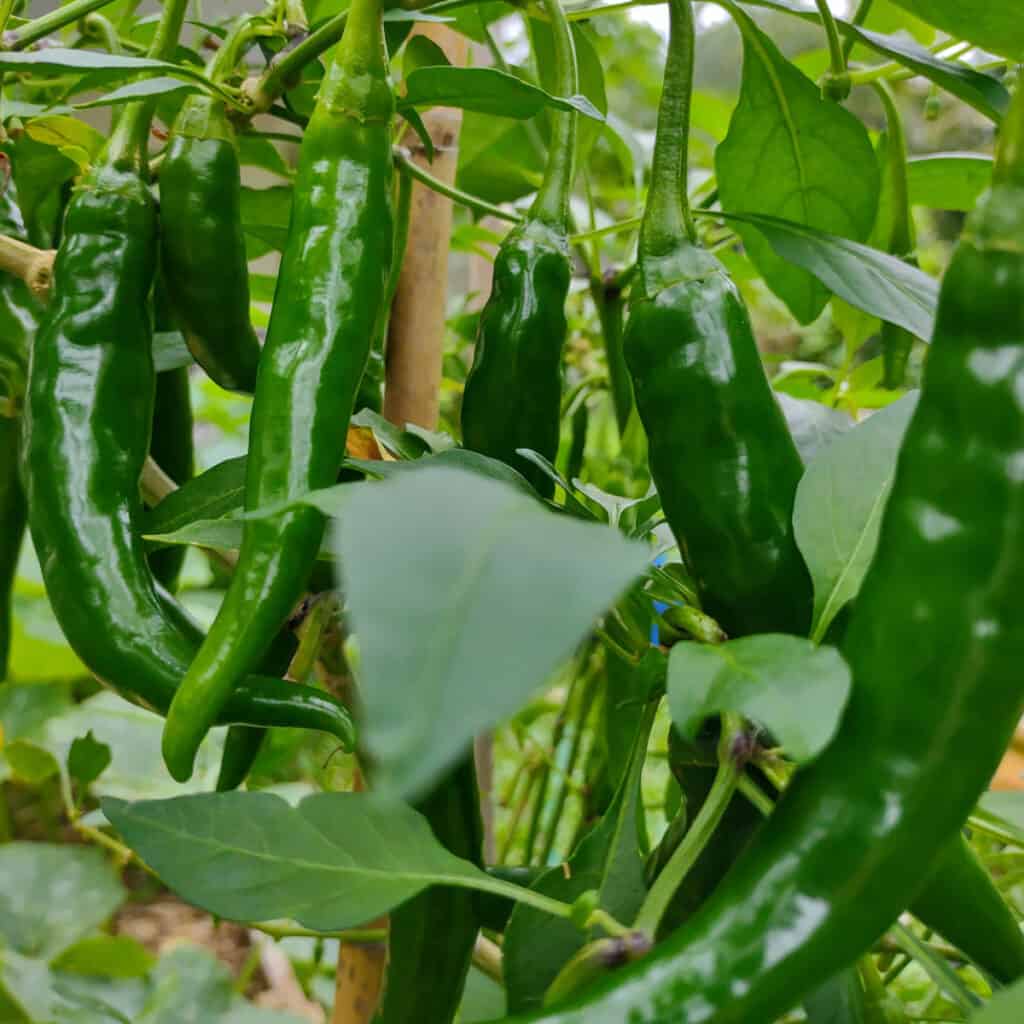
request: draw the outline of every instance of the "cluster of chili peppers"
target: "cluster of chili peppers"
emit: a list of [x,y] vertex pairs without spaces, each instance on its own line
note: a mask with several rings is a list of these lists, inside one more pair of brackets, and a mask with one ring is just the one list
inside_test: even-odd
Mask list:
[[[160,165],[158,203],[150,187],[147,149],[154,104],[139,100],[122,110],[104,152],[67,201],[49,303],[41,305],[16,278],[0,279],[0,509],[0,662],[6,663],[15,562],[27,521],[54,612],[71,646],[92,673],[130,699],[166,716],[162,752],[171,775],[184,782],[211,726],[231,725],[219,785],[230,789],[245,780],[268,727],[293,726],[329,732],[351,750],[355,733],[347,707],[324,691],[283,680],[295,647],[286,626],[308,587],[324,532],[323,514],[298,500],[339,479],[349,422],[392,295],[396,248],[392,139],[395,109],[380,0],[352,0],[303,136],[290,223],[264,348],[252,328],[235,130],[222,99],[204,94],[186,100]],[[530,1021],[767,1024],[860,956],[907,907],[1002,983],[1024,975],[1024,937],[960,830],[1024,710],[1024,622],[1015,607],[1024,582],[1021,382],[1024,378],[1024,94],[1004,123],[992,188],[970,219],[945,280],[921,398],[903,447],[873,566],[840,643],[854,676],[853,696],[831,747],[787,787],[767,819],[738,797],[677,895],[653,951]],[[794,539],[792,512],[803,465],[763,368],[744,301],[721,263],[699,243],[685,192],[695,41],[691,0],[670,0],[671,32],[652,173],[624,330],[618,284],[601,309],[614,328],[616,412],[624,424],[634,403],[648,437],[650,471],[704,609],[732,636],[809,631],[813,586]],[[553,114],[546,175],[526,219],[501,244],[461,410],[465,446],[516,467],[547,498],[553,484],[524,448],[553,461],[559,448],[577,117],[570,109]],[[194,471],[187,372],[154,372],[153,327],[180,329],[197,363],[222,387],[253,392],[242,545],[222,607],[205,637],[172,595],[181,556],[145,548],[139,480],[149,455],[180,485]],[[453,1020],[483,913],[464,890],[436,888],[396,910],[391,923],[392,963],[383,1021]],[[439,839],[460,857],[481,862],[481,831],[475,769],[468,758],[419,803]],[[708,797],[717,760],[674,740],[669,757],[693,815]],[[558,94],[579,91],[573,35],[559,0],[543,0],[553,33]],[[213,81],[227,79],[265,27],[258,16],[237,21],[206,70]],[[187,5],[169,0],[148,54],[172,57]],[[901,386],[911,340],[888,328],[884,336],[887,385]],[[13,239],[26,236],[12,184],[0,197],[0,230]],[[914,243],[905,201],[886,247],[908,259]],[[895,174],[906,162],[897,113],[885,94]]]

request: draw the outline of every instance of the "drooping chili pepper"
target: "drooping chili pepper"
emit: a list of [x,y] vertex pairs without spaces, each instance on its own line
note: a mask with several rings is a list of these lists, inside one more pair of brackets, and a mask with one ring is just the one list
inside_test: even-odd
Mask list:
[[602,1024],[630,1019],[679,1024],[729,1024],[774,1020],[826,977],[862,954],[930,880],[921,868],[948,847],[993,774],[1020,718],[1024,694],[1019,672],[1024,646],[1019,600],[1024,583],[1024,479],[1017,469],[1024,451],[1024,249],[1024,93],[1019,93],[1005,121],[991,189],[971,216],[945,277],[920,401],[904,441],[873,564],[865,579],[842,650],[853,671],[854,687],[837,736],[817,762],[798,774],[773,813],[707,904],[648,959],[599,985],[575,1005],[537,1019],[553,1024]]
[[[20,421],[30,340],[36,326],[37,304],[22,281],[10,275],[0,275],[0,681],[6,679],[11,638],[12,616],[11,600],[17,566],[26,526],[27,511],[19,471]],[[25,241],[26,233],[10,173],[10,163],[5,153],[0,156],[0,233]]]
[[[576,114],[567,112],[555,115],[545,176],[526,220],[507,235],[495,258],[492,293],[482,312],[473,364],[466,382],[460,419],[465,446],[515,467],[544,495],[553,493],[553,483],[536,466],[516,454],[517,449],[530,448],[554,463],[559,444],[562,382],[562,351],[567,333],[566,302],[573,272],[568,239],[569,212],[576,144]],[[557,86],[562,95],[571,96],[579,91],[574,39],[558,3],[544,0],[554,34]]]
[[[470,892],[435,886],[399,907],[391,916],[389,969],[384,1001],[379,1018],[381,1024],[415,1024],[424,1020],[436,1024],[450,1024],[458,1011],[480,924],[475,897]],[[470,754],[416,807],[426,818],[436,836],[455,855],[482,867],[482,826],[474,762]]]
[[812,595],[810,578],[793,538],[792,510],[803,465],[766,377],[743,301],[719,260],[698,246],[685,189],[693,57],[693,25],[689,2],[672,2],[672,30],[648,200],[641,233],[624,346],[640,417],[648,435],[650,468],[669,524],[700,587],[707,612],[731,635],[775,631],[804,634],[810,626]]
[[[347,25],[321,89],[302,144],[289,232],[265,347],[261,359],[251,423],[246,485],[246,509],[255,510],[282,504],[334,482],[344,458],[347,426],[369,351],[383,312],[393,245],[391,128],[394,102],[389,82],[380,0],[355,0],[348,12]],[[304,589],[325,529],[322,513],[310,507],[298,506],[266,520],[247,520],[237,567],[212,630],[174,699],[164,731],[163,756],[174,778],[188,779],[198,745],[242,677],[259,661],[272,637],[292,612]]]
[[[891,90],[886,83],[873,83],[885,109],[887,123],[886,166],[884,173],[890,195],[891,228],[883,244],[887,251],[916,266],[916,240],[909,193],[906,138],[902,119]],[[913,334],[898,325],[883,322],[881,335],[884,369],[883,383],[886,388],[897,389],[904,386],[907,367],[915,339]]]
[[[154,381],[149,302],[156,260],[157,230],[155,205],[142,175],[142,156],[150,122],[149,108],[145,106],[126,109],[102,159],[76,190],[67,211],[63,239],[56,258],[52,299],[43,315],[30,358],[25,419],[24,460],[30,527],[52,607],[70,645],[94,674],[129,699],[164,714],[201,641],[201,633],[174,601],[158,588],[147,565],[143,540],[135,528],[140,518],[139,478],[149,447]],[[354,733],[348,712],[325,693],[274,679],[251,677],[218,713],[219,722],[264,726],[294,726],[328,731],[350,748]],[[157,36],[177,37],[186,4],[168,0]]]
[[[241,174],[234,130],[222,100],[202,93],[187,98],[175,123],[159,176],[160,183],[162,276],[188,347],[208,375],[223,388],[253,392],[261,348],[251,324],[248,266],[241,217]],[[263,23],[261,18],[242,19],[211,62],[207,73],[215,80],[231,72]]]
[[626,299],[620,273],[610,272],[602,279],[596,278],[591,281],[591,294],[600,320],[607,361],[610,387],[620,435],[625,433],[633,407],[633,388],[623,350],[623,341]]

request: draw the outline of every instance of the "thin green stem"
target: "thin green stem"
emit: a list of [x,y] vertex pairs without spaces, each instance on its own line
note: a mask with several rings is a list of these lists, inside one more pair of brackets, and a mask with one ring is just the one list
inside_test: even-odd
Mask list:
[[[567,233],[571,192],[574,178],[578,116],[575,110],[552,113],[553,127],[549,143],[547,166],[544,179],[532,207],[531,216]],[[573,35],[560,0],[542,0],[550,22],[554,43],[556,92],[564,98],[575,96],[579,90],[577,61]]]
[[580,245],[599,240],[612,235],[624,233],[635,230],[641,227],[643,220],[643,216],[637,216],[626,220],[572,235],[570,240],[573,245]]
[[82,19],[82,29],[84,35],[99,42],[107,52],[115,55],[122,53],[122,42],[116,28],[108,18],[101,14],[94,12]]
[[968,825],[971,830],[979,832],[1014,848],[1024,849],[1024,841],[1019,834],[1011,829],[1007,829],[998,824],[972,814],[968,821]]
[[892,190],[892,227],[888,251],[904,259],[908,258],[916,247],[911,210],[907,162],[907,145],[903,122],[892,91],[886,83],[878,82],[872,86],[880,98],[886,111],[889,150],[888,154],[889,172]]
[[447,184],[439,180],[419,165],[405,151],[398,149],[395,153],[395,162],[399,170],[425,185],[432,190],[476,212],[516,224],[521,222],[522,218],[518,215]]
[[[103,158],[104,162],[120,165],[130,165],[141,171],[146,163],[145,158],[150,127],[156,100],[146,100],[130,104],[123,112],[116,125],[106,147]],[[165,0],[155,34],[147,53],[152,60],[169,60],[175,53],[188,6],[189,0]]]
[[[865,23],[873,7],[874,0],[861,0],[851,20],[852,25],[859,27]],[[848,35],[843,47],[844,58],[847,63],[856,44],[856,36],[852,33]]]
[[722,718],[722,732],[718,750],[719,766],[710,791],[696,818],[680,844],[648,893],[635,922],[635,928],[652,936],[656,935],[661,921],[679,887],[700,856],[718,826],[736,791],[743,773],[743,767],[737,762],[733,749],[734,740],[743,730],[742,720],[734,714],[724,714]]
[[587,922],[588,929],[592,927],[601,927],[609,936],[620,937],[632,934],[633,930],[623,925],[603,909],[599,908],[592,912]]
[[670,40],[659,112],[650,188],[640,236],[640,252],[656,257],[674,249],[682,238],[697,239],[689,206],[686,185],[695,46],[695,28],[691,0],[670,0]]
[[331,932],[322,932],[292,925],[278,925],[271,922],[265,923],[251,923],[246,926],[277,940],[294,937],[305,938],[328,938],[350,943],[373,943],[386,941],[389,930],[382,928],[353,929]]
[[847,62],[836,20],[830,8],[828,0],[815,0],[825,31],[829,50],[832,73],[837,76],[845,75],[847,71]]
[[49,35],[114,2],[114,0],[71,0],[71,2],[57,8],[6,33],[2,45],[5,50],[23,50]]
[[996,185],[1024,186],[1024,81],[1019,81],[1012,107],[1003,122],[997,152],[993,180]]
[[347,9],[330,19],[278,59],[273,60],[267,70],[257,82],[251,92],[258,109],[264,110],[269,109],[273,102],[286,91],[289,82],[298,77],[306,66],[316,61],[329,49],[340,41],[344,33],[348,18]]
[[252,15],[239,18],[207,66],[207,74],[214,82],[221,82],[231,76],[241,59],[258,38],[270,36],[276,32],[274,27],[263,15]]
[[17,0],[3,0],[0,3],[0,38],[6,30],[6,28],[9,20]]
[[774,802],[756,783],[749,775],[745,774],[739,779],[737,790],[763,815],[767,817],[771,814],[775,806]]

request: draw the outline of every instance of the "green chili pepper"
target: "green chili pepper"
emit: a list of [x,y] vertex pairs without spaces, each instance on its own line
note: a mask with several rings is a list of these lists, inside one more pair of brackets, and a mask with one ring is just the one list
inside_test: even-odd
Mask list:
[[[887,167],[884,171],[887,178],[892,212],[892,225],[884,246],[887,251],[916,266],[916,240],[909,195],[906,139],[901,116],[890,88],[884,83],[874,83],[876,91],[882,101],[886,114],[888,131],[887,148]],[[881,334],[884,369],[884,384],[886,388],[897,389],[904,386],[907,367],[914,343],[914,335],[903,327],[885,322]]]
[[[353,0],[345,31],[323,84],[302,144],[291,222],[266,343],[260,365],[250,431],[245,503],[248,510],[263,509],[301,498],[306,492],[333,484],[344,459],[347,426],[372,342],[383,314],[393,242],[391,132],[394,102],[389,80],[379,0]],[[269,520],[247,520],[237,568],[214,626],[174,699],[164,731],[163,753],[171,774],[180,780],[190,777],[196,749],[239,681],[256,664],[302,594],[323,536],[324,516],[310,506],[297,506]]]
[[591,294],[600,320],[608,368],[609,380],[620,436],[625,434],[634,403],[633,390],[623,350],[623,340],[626,300],[621,275],[613,272],[608,274],[602,279],[594,278],[591,283]]
[[641,1021],[719,1024],[775,1020],[825,978],[862,955],[930,879],[921,867],[946,850],[992,776],[1021,716],[1024,689],[1019,674],[1024,638],[1019,599],[1024,583],[1024,478],[1017,470],[1024,444],[1020,396],[1024,383],[1024,102],[1021,92],[1005,121],[991,189],[970,217],[943,284],[921,398],[903,445],[875,556],[842,647],[855,679],[851,699],[836,737],[819,760],[798,775],[740,859],[704,907],[648,959],[601,984],[574,1006],[536,1019],[553,1024]]
[[648,436],[650,468],[669,524],[700,587],[706,610],[731,636],[775,630],[803,634],[810,626],[812,595],[810,579],[794,540],[791,514],[803,465],[766,377],[742,298],[717,258],[697,246],[685,188],[693,56],[692,12],[686,0],[671,2],[672,31],[648,201],[640,237],[637,272],[632,289],[624,346],[640,416]]
[[[530,448],[554,463],[559,446],[562,380],[562,353],[567,333],[566,302],[573,272],[569,243],[569,210],[576,142],[576,114],[568,112],[552,116],[554,122],[545,177],[527,219],[508,234],[495,257],[493,291],[481,314],[474,361],[465,385],[461,416],[465,447],[515,466],[541,494],[553,494],[552,481],[534,465],[516,454],[517,449]],[[556,79],[559,93],[570,97],[579,91],[574,39],[559,2],[546,0],[544,5],[551,21],[556,49]]]
[[[167,151],[159,172],[163,277],[188,347],[208,375],[223,388],[253,392],[261,348],[251,324],[248,266],[241,220],[241,175],[234,131],[222,100],[202,93],[188,98],[175,122]],[[215,80],[231,72],[261,20],[247,19],[227,38],[207,70]]]
[[[0,274],[0,677],[6,679],[12,627],[11,599],[26,523],[27,510],[19,470],[20,420],[25,388],[25,375],[30,341],[36,326],[37,306],[25,285],[16,277]],[[26,233],[12,180],[8,177],[5,188],[0,193],[0,233],[25,241]],[[7,156],[0,154],[0,159],[7,164]]]
[[[93,673],[128,698],[164,714],[199,645],[201,634],[169,596],[158,589],[148,568],[142,539],[134,528],[140,518],[139,478],[149,446],[154,380],[149,303],[156,260],[157,228],[155,205],[140,170],[149,124],[149,108],[144,106],[126,109],[102,159],[76,190],[67,211],[63,239],[55,262],[53,293],[32,348],[28,378],[24,452],[30,527],[52,607],[70,645]],[[354,740],[348,711],[326,694],[277,679],[251,678],[217,714],[218,722],[265,726],[298,726],[331,732],[348,748]],[[166,3],[158,38],[168,18],[184,18],[184,3]]]
[[[480,924],[475,896],[468,891],[434,886],[401,906],[391,914],[390,943],[390,962],[386,992],[379,1019],[380,1024],[411,1024],[425,1020],[435,1024],[451,1024],[459,1007]],[[482,827],[474,763],[471,754],[444,779],[427,798],[417,804],[417,810],[426,817],[435,835],[455,855],[482,867]]]

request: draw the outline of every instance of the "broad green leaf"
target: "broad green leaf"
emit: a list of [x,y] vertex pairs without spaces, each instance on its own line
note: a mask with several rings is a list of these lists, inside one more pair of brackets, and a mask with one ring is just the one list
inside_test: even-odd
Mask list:
[[980,810],[1001,820],[1019,831],[1024,844],[1024,791],[994,791],[984,794],[981,798],[979,804]]
[[15,779],[31,785],[37,785],[58,775],[60,771],[60,765],[48,750],[28,740],[17,740],[3,746],[2,753]]
[[29,137],[40,143],[60,149],[75,147],[85,151],[91,158],[95,158],[104,146],[105,139],[95,128],[83,121],[69,116],[48,116],[33,119],[24,128]]
[[[237,137],[240,164],[244,167],[258,167],[285,179],[292,179],[294,171],[272,140],[253,132],[244,132]],[[296,143],[301,139],[296,136]]]
[[292,188],[288,186],[274,186],[269,188],[259,189],[243,187],[241,193],[241,214],[243,229],[247,237],[256,246],[247,252],[251,260],[269,250],[281,251],[285,246],[290,219],[292,196]]
[[588,118],[603,122],[603,115],[585,96],[557,97],[534,85],[499,69],[486,67],[470,68],[448,66],[417,68],[406,79],[406,94],[399,98],[399,109],[406,107],[450,106],[507,118],[528,119],[536,116],[547,107],[563,110],[574,110]]
[[1024,980],[1011,987],[997,993],[987,1006],[970,1017],[970,1024],[1018,1024],[1024,1017]]
[[103,691],[49,719],[46,723],[42,743],[60,759],[67,762],[73,743],[90,732],[99,744],[110,749],[111,763],[91,786],[92,793],[131,799],[153,798],[212,789],[215,785],[223,743],[224,729],[214,729],[199,750],[196,775],[184,786],[174,783],[163,768],[160,746],[163,719],[150,711],[134,706],[112,692]]
[[[730,2],[725,4],[736,18],[745,40],[741,95],[726,138],[716,150],[716,168],[722,208],[728,213],[765,215],[784,219],[862,243],[869,236],[875,220],[880,184],[874,151],[864,125],[846,109],[823,98],[819,87],[791,64],[743,10]],[[829,289],[810,272],[783,259],[762,235],[742,225],[738,230],[750,256],[768,284],[801,323],[807,324],[819,317],[829,298]]]
[[898,5],[939,28],[955,39],[968,40],[993,53],[1024,61],[1024,15],[1018,3],[995,0],[894,0]]
[[[897,62],[934,83],[972,106],[991,120],[999,122],[1009,106],[1009,92],[999,79],[959,62],[944,61],[914,41],[859,28],[841,19],[835,19],[841,32],[886,58]],[[808,21],[820,22],[818,13],[797,0],[742,0],[745,6],[767,8],[787,12]],[[724,5],[730,5],[734,0],[716,0]]]
[[831,647],[819,647],[807,639],[784,635],[762,635],[730,641],[720,645],[679,644],[674,647],[669,658],[668,699],[673,721],[682,736],[694,739],[704,720],[719,712],[739,712],[767,729],[795,763],[804,763],[817,757],[834,735],[851,688],[850,671],[837,650]]
[[404,460],[413,460],[429,453],[431,448],[424,438],[408,429],[404,430],[396,426],[384,417],[370,409],[364,409],[351,418],[352,426],[369,428],[380,445],[388,449],[391,453]]
[[48,720],[68,710],[71,706],[67,686],[53,683],[17,683],[8,681],[0,689],[0,727],[5,742],[9,743],[22,738],[34,738],[40,735]]
[[912,204],[943,210],[954,210],[966,212],[973,210],[979,198],[991,183],[993,163],[991,157],[972,153],[941,153],[911,159],[908,164],[908,182]]
[[430,38],[424,35],[417,35],[409,39],[403,54],[403,72],[407,76],[413,71],[423,67],[442,66],[450,66],[450,62],[442,48]]
[[460,135],[459,158],[456,182],[458,187],[495,203],[514,201],[536,190],[542,181],[544,166],[544,154],[539,146],[535,146],[525,126],[520,122],[466,110]]
[[[372,487],[355,487],[336,532],[353,627],[360,640],[365,726],[363,737],[377,768],[376,785],[411,799],[426,790],[464,751],[475,735],[518,710],[570,654],[647,563],[647,549],[606,528],[558,516],[513,487],[454,469],[431,468]],[[410,510],[415,510],[415,530],[410,529]]]
[[72,742],[67,758],[67,768],[69,776],[77,781],[83,786],[90,786],[110,766],[112,759],[111,747],[98,741],[90,729],[84,736],[78,737]]
[[99,848],[31,842],[13,842],[0,847],[0,936],[9,948],[23,955],[49,960],[95,930],[113,914],[125,896],[116,872]]
[[875,415],[829,445],[808,468],[798,488],[794,513],[795,536],[810,571],[815,591],[813,636],[821,638],[844,606],[856,597],[875,552],[883,512],[893,483],[899,449],[917,403],[917,395],[912,393]]
[[[2,949],[0,953],[0,1021],[21,1024],[25,1021],[34,1022],[48,1022],[53,1019],[59,1005],[54,983],[55,977],[44,959],[25,956],[13,949]],[[41,878],[40,883],[45,884],[46,880]]]
[[910,330],[916,337],[931,339],[938,300],[939,285],[934,279],[896,257],[845,238],[826,234],[804,225],[767,216],[746,214],[716,214],[728,221],[739,221],[756,228],[777,256],[805,269],[851,305]]
[[239,516],[226,516],[221,518],[196,520],[172,531],[143,534],[144,539],[156,547],[175,546],[199,546],[221,551],[237,551],[241,547],[244,520]]
[[[535,891],[570,904],[590,889],[599,892],[600,906],[620,921],[633,921],[645,897],[644,864],[638,838],[638,818],[642,813],[641,779],[653,716],[649,713],[634,734],[626,775],[601,823],[579,844],[566,865],[558,865],[542,875],[532,887]],[[503,964],[510,1012],[521,1013],[541,1008],[545,993],[564,966],[587,942],[587,936],[569,920],[554,920],[536,908],[519,903],[513,911],[505,935]]]
[[90,976],[116,978],[132,978],[141,977],[149,973],[156,960],[140,942],[128,935],[111,935],[101,934],[82,939],[62,952],[53,963],[54,969],[63,972]]
[[851,430],[854,425],[848,414],[815,401],[795,398],[786,394],[778,394],[777,398],[785,416],[791,433],[803,460],[806,465],[835,439]]
[[99,97],[75,104],[76,109],[87,109],[105,106],[113,106],[144,99],[149,99],[164,96],[171,93],[188,93],[200,91],[200,87],[196,83],[166,76],[161,76],[133,82],[105,93]]
[[510,886],[491,879],[473,865],[450,854],[434,837],[425,819],[409,806],[378,793],[325,793],[308,796],[294,808],[278,796],[263,792],[194,795],[132,804],[109,798],[103,801],[103,811],[126,840],[176,893],[187,901],[220,916],[241,921],[292,919],[314,930],[329,931],[362,926],[435,883],[505,892]]
[[146,534],[171,534],[191,524],[204,520],[217,520],[224,516],[241,511],[244,501],[246,460],[244,456],[222,462],[189,481],[147,512],[142,522],[142,532]]
[[502,462],[466,449],[454,448],[412,461],[399,461],[365,460],[350,458],[346,459],[345,465],[373,478],[381,480],[391,479],[415,472],[428,466],[453,468],[509,484],[536,498],[537,494],[527,480],[513,468]]

